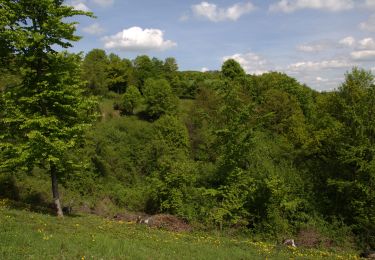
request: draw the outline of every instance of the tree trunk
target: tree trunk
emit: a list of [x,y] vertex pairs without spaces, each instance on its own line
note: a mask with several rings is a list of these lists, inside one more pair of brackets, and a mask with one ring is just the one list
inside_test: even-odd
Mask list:
[[58,190],[57,172],[56,167],[52,162],[50,165],[51,180],[52,182],[52,187],[53,199],[55,207],[57,214],[58,217],[63,217],[63,213],[60,202],[60,198]]

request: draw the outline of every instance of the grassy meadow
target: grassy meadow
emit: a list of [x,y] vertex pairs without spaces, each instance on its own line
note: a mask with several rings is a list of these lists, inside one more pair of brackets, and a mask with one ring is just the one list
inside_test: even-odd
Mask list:
[[357,259],[355,252],[342,252],[287,248],[276,244],[255,241],[250,238],[238,237],[232,237],[218,233],[178,233],[155,229],[132,222],[116,221],[107,219],[92,215],[84,215],[65,217],[60,219],[50,215],[32,212],[26,208],[20,209],[15,209],[10,200],[0,200],[0,259],[132,259]]

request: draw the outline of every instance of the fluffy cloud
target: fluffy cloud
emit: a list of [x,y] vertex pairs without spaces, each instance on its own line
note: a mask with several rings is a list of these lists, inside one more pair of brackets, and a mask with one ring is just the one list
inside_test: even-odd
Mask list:
[[354,0],[280,0],[278,3],[272,4],[269,8],[270,11],[279,11],[289,13],[302,9],[321,9],[330,11],[334,12],[352,9],[354,6]]
[[204,2],[199,3],[201,4],[194,5],[191,7],[194,14],[199,17],[203,17],[211,21],[216,22],[230,20],[235,21],[239,19],[243,15],[255,10],[255,6],[251,2],[243,3],[238,3],[226,8],[220,8],[216,5],[212,3]]
[[360,25],[360,29],[363,30],[373,32],[375,32],[375,14],[371,15],[367,21],[361,23]]
[[226,56],[221,59],[225,61],[229,59],[233,59],[237,61],[243,68],[247,73],[259,75],[265,73],[269,71],[267,68],[269,65],[267,61],[258,55],[254,53],[250,52],[243,54],[235,54],[230,56]]
[[356,42],[354,38],[350,36],[345,38],[344,38],[339,41],[339,44],[347,47],[352,47],[354,46]]
[[114,0],[93,0],[94,3],[98,4],[98,5],[103,7],[110,6],[114,3]]
[[329,69],[333,69],[350,67],[353,65],[352,64],[344,60],[324,60],[322,61],[315,62],[311,61],[304,61],[292,64],[288,66],[288,70],[295,71],[316,70]]
[[367,61],[368,60],[374,60],[375,58],[375,50],[363,50],[359,51],[354,51],[350,54],[352,59],[355,60]]
[[95,35],[99,35],[104,32],[104,29],[97,23],[95,23],[91,25],[83,28],[82,30],[87,33],[90,34]]
[[115,35],[109,36],[104,37],[103,40],[105,44],[105,48],[110,49],[114,49],[132,51],[143,51],[156,50],[160,51],[168,49],[177,46],[175,42],[168,40],[164,40],[162,31],[158,29],[143,29],[139,27],[130,27],[132,28],[125,29]]
[[375,42],[373,38],[365,38],[360,41],[359,42],[359,47],[360,49],[375,50]]
[[84,0],[73,0],[69,2],[68,5],[73,7],[74,9],[84,11],[90,11],[90,8],[86,5],[86,1]]

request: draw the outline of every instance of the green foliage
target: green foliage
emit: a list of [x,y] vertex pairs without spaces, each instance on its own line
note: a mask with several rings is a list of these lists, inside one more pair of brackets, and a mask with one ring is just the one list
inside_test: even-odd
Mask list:
[[145,83],[143,90],[144,97],[146,106],[146,113],[149,117],[158,119],[162,115],[167,114],[171,114],[176,113],[177,103],[178,105],[178,99],[174,95],[170,86],[168,82],[164,79],[157,80],[153,79],[148,79]]
[[132,64],[127,63],[126,60],[121,60],[121,58],[115,54],[111,53],[108,57],[108,64],[106,68],[106,84],[108,88],[108,90],[115,92],[118,94],[124,93],[129,80],[129,72],[131,65]]
[[[92,199],[92,204],[104,205],[106,200],[111,206],[152,213],[167,212],[207,227],[236,228],[278,240],[296,235],[303,229],[310,229],[330,238],[337,236],[344,243],[348,242],[353,232],[362,247],[373,246],[375,242],[375,158],[375,98],[374,75],[357,67],[347,74],[345,81],[336,92],[317,93],[283,73],[273,72],[260,75],[247,75],[239,63],[233,60],[224,61],[221,71],[207,72],[178,71],[177,61],[171,57],[163,61],[143,55],[130,61],[97,49],[88,52],[82,64],[79,56],[54,52],[43,32],[23,25],[22,19],[37,14],[35,6],[29,6],[27,1],[7,1],[0,20],[1,57],[8,62],[2,62],[0,87],[1,91],[0,108],[2,169],[9,168],[28,172],[30,176],[20,187],[42,185],[36,181],[36,168],[42,175],[56,166],[65,192]],[[107,96],[101,103],[102,120],[88,131],[87,126],[92,122],[95,102],[85,94],[82,79],[86,81],[93,94]],[[73,24],[61,23],[61,30],[65,32],[60,42],[55,34],[55,41],[62,47],[68,47],[71,40],[75,40]],[[61,18],[51,7],[56,6],[72,15],[84,13],[60,5],[56,2],[44,0],[38,6]],[[8,190],[0,195],[16,198],[13,180],[9,178],[0,184]],[[26,201],[34,202],[43,197],[43,193],[35,193],[30,190],[31,196]],[[123,116],[112,108],[114,103],[128,116]],[[15,20],[18,10],[25,10],[21,20]],[[31,51],[21,54],[25,46]],[[62,174],[68,170],[76,174]],[[186,99],[180,102],[176,96]]]
[[163,65],[164,69],[164,70],[167,75],[170,74],[174,73],[178,71],[178,65],[176,59],[172,57],[167,57],[169,58],[166,58]]
[[356,68],[354,68],[350,73],[346,74],[346,79],[335,96],[332,97],[330,113],[342,126],[339,130],[340,135],[338,144],[334,146],[336,150],[338,168],[340,171],[333,171],[327,181],[328,189],[335,193],[328,198],[335,197],[335,203],[341,206],[340,212],[334,212],[343,217],[346,221],[354,226],[356,231],[362,234],[362,238],[371,245],[375,245],[375,213],[374,203],[375,199],[374,187],[375,181],[375,141],[374,137],[375,129],[374,103],[375,93],[374,76],[369,72]]
[[312,117],[314,112],[316,112],[313,104],[314,100],[313,98],[315,93],[314,91],[307,87],[298,83],[296,79],[290,77],[285,74],[277,72],[271,72],[269,73],[265,73],[258,77],[252,78],[253,84],[251,84],[250,90],[257,101],[262,102],[264,94],[267,90],[273,89],[277,89],[283,92],[285,92],[294,97],[295,97],[298,102],[298,104],[301,108],[305,117],[309,118]]
[[233,79],[245,76],[245,72],[239,63],[233,59],[227,59],[223,64],[221,70],[222,68],[222,73],[226,79],[227,78],[233,81]]
[[127,114],[133,114],[135,109],[140,105],[142,100],[142,96],[138,89],[134,86],[132,85],[128,87],[126,91],[122,97],[122,110]]
[[7,23],[1,24],[0,32],[5,41],[13,46],[9,51],[14,61],[21,79],[19,84],[7,88],[1,94],[3,109],[0,124],[3,130],[0,136],[0,157],[3,162],[0,166],[1,170],[31,172],[36,165],[42,168],[49,168],[51,176],[53,197],[56,205],[58,215],[62,215],[59,199],[57,180],[76,164],[67,156],[71,150],[82,144],[82,137],[85,130],[94,119],[94,100],[83,95],[84,91],[80,77],[80,56],[63,52],[56,52],[53,47],[67,48],[72,46],[71,42],[79,39],[75,34],[75,22],[66,22],[65,18],[77,15],[89,15],[91,14],[76,10],[72,7],[64,5],[62,1],[42,0],[37,2],[23,1],[1,1],[1,7],[10,11],[6,13]]
[[106,73],[109,62],[108,58],[104,50],[98,49],[94,49],[88,52],[83,61],[82,66],[82,79],[87,81],[87,86],[91,93],[97,95],[101,95],[105,94],[108,89],[107,86],[107,81],[109,81],[111,85],[122,84],[122,79],[116,70],[122,70],[114,66],[120,66],[114,62],[115,57],[112,57],[112,60],[108,69],[109,71],[109,77],[107,80],[107,73]]
[[148,56],[144,55],[140,56],[137,56],[135,60],[133,61],[134,71],[135,75],[137,79],[137,87],[141,89],[143,94],[143,90],[142,88],[148,78],[151,78],[153,75],[153,64],[151,60]]

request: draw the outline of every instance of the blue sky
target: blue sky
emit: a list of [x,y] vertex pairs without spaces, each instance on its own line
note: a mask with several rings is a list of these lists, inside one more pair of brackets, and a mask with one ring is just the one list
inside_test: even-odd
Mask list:
[[356,66],[375,71],[375,0],[214,0],[210,1],[144,0],[68,0],[67,4],[71,5],[78,9],[95,12],[96,19],[82,17],[78,18],[78,34],[84,37],[72,50],[87,52],[94,48],[106,49],[107,53],[113,52],[124,58],[132,59],[139,55],[144,54],[161,59],[168,57],[175,57],[181,70],[218,70],[225,59],[235,58],[249,74],[259,74],[269,71],[282,71],[317,90],[330,90],[338,87],[343,80],[345,72]]

